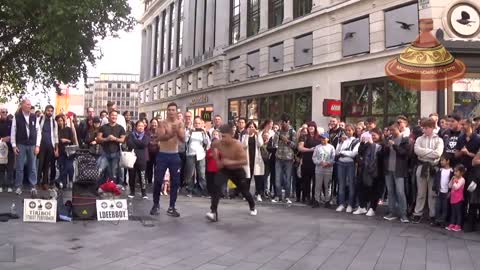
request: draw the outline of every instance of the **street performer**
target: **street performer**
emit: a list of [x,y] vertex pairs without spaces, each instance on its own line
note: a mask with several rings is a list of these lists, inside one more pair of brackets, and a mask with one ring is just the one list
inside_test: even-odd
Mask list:
[[227,180],[230,179],[237,187],[239,191],[248,202],[250,209],[250,215],[255,216],[257,215],[257,211],[255,208],[255,203],[249,190],[250,188],[247,181],[244,166],[248,164],[247,154],[242,144],[233,138],[233,128],[229,124],[220,125],[219,131],[221,134],[221,139],[214,142],[211,146],[213,150],[213,155],[217,165],[219,172],[215,177],[211,198],[211,212],[206,214],[206,218],[211,221],[214,222],[218,221],[218,215],[217,210],[220,197],[222,193],[222,188]]
[[151,215],[159,215],[160,198],[160,194],[162,190],[162,184],[167,168],[169,171],[171,176],[170,193],[170,203],[166,214],[173,217],[181,217],[175,207],[178,189],[180,184],[180,174],[181,162],[178,150],[178,144],[185,141],[185,128],[182,122],[177,118],[177,104],[172,102],[167,105],[167,119],[159,122],[157,132],[159,143],[159,152],[156,158],[156,166],[154,183],[153,200],[154,204],[150,212]]

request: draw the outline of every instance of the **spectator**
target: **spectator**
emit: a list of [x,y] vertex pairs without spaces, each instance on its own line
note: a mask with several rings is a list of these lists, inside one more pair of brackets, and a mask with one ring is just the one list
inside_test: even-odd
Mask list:
[[[130,111],[124,111],[123,114],[124,119],[125,117],[126,127],[126,131],[127,137],[132,131],[133,133],[135,123],[131,120],[132,116]],[[145,126],[144,124],[144,128],[146,128]]]
[[107,177],[111,177],[118,184],[122,184],[119,181],[119,172],[120,150],[120,143],[124,143],[126,135],[125,129],[116,122],[118,114],[116,110],[112,110],[109,114],[109,124],[105,125],[102,125],[98,133],[96,140],[102,144],[103,154],[99,161],[100,167],[99,169],[102,174],[106,169]]
[[429,116],[429,118],[433,120],[435,122],[435,126],[434,133],[438,135],[440,131],[441,128],[440,127],[438,124],[439,124],[439,115],[436,113],[431,113]]
[[20,105],[20,110],[16,113],[12,122],[11,135],[11,141],[14,152],[16,156],[16,179],[15,186],[17,195],[22,195],[22,182],[23,184],[25,166],[27,167],[28,179],[32,187],[31,192],[32,196],[36,196],[37,192],[35,186],[37,183],[37,169],[35,156],[40,152],[41,131],[39,128],[38,121],[35,114],[31,113],[31,102],[27,99],[23,99]]
[[436,201],[435,206],[435,226],[446,226],[447,219],[448,215],[449,201],[449,183],[453,176],[453,170],[450,165],[450,161],[446,155],[441,157],[440,161],[441,169],[437,172],[434,180],[433,191],[437,193]]
[[[218,168],[214,157],[213,148],[209,148],[207,151],[206,156],[206,173],[207,189],[210,196],[211,196],[214,191],[215,183],[215,177],[218,172],[219,172],[219,168]],[[212,131],[212,141],[211,139],[212,144],[216,141],[220,139],[220,135],[219,131],[216,129]]]
[[100,119],[103,123],[103,120],[108,118],[108,112],[104,110],[100,112]]
[[356,177],[355,173],[356,169],[355,164],[355,159],[358,153],[359,143],[359,139],[354,137],[354,126],[348,123],[345,128],[345,135],[341,137],[336,149],[336,163],[338,171],[339,189],[339,205],[336,210],[337,212],[341,212],[345,209],[346,199],[346,191],[348,187],[348,205],[346,208],[346,213],[352,213],[354,208],[356,205]]
[[101,145],[97,143],[96,138],[100,129],[101,120],[98,116],[94,116],[92,120],[92,125],[87,132],[87,134],[85,138],[85,144],[89,146],[88,147],[91,153],[98,158],[102,154],[102,150]]
[[200,189],[200,195],[207,195],[207,191],[205,175],[206,161],[205,159],[206,155],[206,151],[210,146],[210,141],[208,135],[202,127],[202,121],[200,117],[195,117],[194,122],[194,129],[190,131],[186,138],[186,154],[185,177],[185,181],[187,188],[188,196],[191,197],[195,192],[195,181],[193,181],[195,175],[197,181],[196,181]]
[[341,128],[339,124],[340,124],[339,118],[335,117],[331,117],[329,123],[329,130],[328,132],[330,137],[329,138],[330,144],[335,148],[337,145],[340,139],[343,135],[344,134],[344,130]]
[[260,152],[260,148],[264,143],[258,132],[256,124],[250,120],[246,126],[248,139],[246,138],[242,141],[248,158],[248,162],[245,168],[248,186],[250,186],[252,177],[255,181],[255,193],[257,201],[261,202],[264,191],[264,177],[265,168],[263,160]]
[[268,146],[270,142],[271,138],[270,139],[267,132],[264,133],[262,133],[262,136],[263,144],[260,148],[260,154],[261,154],[264,165],[265,170],[264,171],[263,179],[264,187],[263,195],[266,199],[271,197],[270,190],[270,182],[271,166],[270,159],[271,155],[269,151],[268,150]]
[[400,132],[403,138],[404,137],[409,137],[411,132],[409,127],[408,126],[409,124],[407,116],[401,115],[397,117],[397,123],[399,126]]
[[354,136],[359,139],[361,136],[365,131],[365,127],[364,122],[361,121],[360,123],[359,121],[355,127],[355,131]]
[[465,180],[463,177],[466,169],[462,164],[458,164],[454,169],[454,177],[450,180],[449,185],[451,189],[450,201],[451,207],[451,219],[450,225],[445,229],[453,231],[458,232],[462,230],[463,218],[463,210],[464,192]]
[[39,117],[39,129],[41,133],[41,139],[39,143],[40,145],[40,151],[38,157],[38,177],[41,184],[42,189],[47,190],[45,189],[53,188],[54,184],[56,166],[55,168],[55,161],[59,154],[59,147],[58,149],[59,139],[58,137],[59,133],[57,123],[53,117],[54,107],[50,105],[46,105],[44,116]]
[[453,167],[457,164],[456,152],[458,151],[456,148],[457,143],[459,138],[461,134],[461,129],[460,125],[461,117],[458,115],[450,115],[448,118],[449,125],[449,129],[445,132],[443,139],[444,143],[444,152],[449,158]]
[[[73,132],[71,128],[65,125],[65,118],[63,114],[55,117],[58,127],[59,153],[59,167],[60,175],[58,179],[58,182],[60,189],[67,187],[69,182],[73,183],[74,170],[73,163],[73,157],[67,155],[66,150],[66,146],[73,144],[74,140],[74,136]],[[69,181],[70,182],[66,181],[68,176]]]
[[278,202],[282,193],[282,187],[285,191],[285,201],[288,205],[292,203],[290,199],[291,193],[291,177],[296,146],[296,136],[295,132],[290,125],[290,117],[284,113],[281,118],[281,128],[275,135],[273,139],[273,147],[276,148],[276,161],[275,165],[277,180],[276,178],[275,189],[276,197],[271,202]]
[[421,125],[423,129],[424,133],[421,137],[418,137],[415,143],[414,148],[415,153],[418,157],[419,165],[416,172],[417,191],[417,195],[413,219],[413,223],[418,223],[422,220],[423,211],[428,197],[429,215],[432,221],[434,221],[435,213],[435,197],[432,190],[433,182],[433,178],[435,174],[435,166],[438,165],[439,161],[444,149],[444,144],[442,139],[432,132],[434,131],[435,125],[434,121],[428,118],[422,120]]
[[244,136],[248,133],[246,129],[246,119],[242,117],[240,118],[239,118],[237,122],[235,134],[234,138],[240,141],[241,142],[243,142]]
[[0,142],[5,143],[8,149],[7,157],[7,164],[0,165],[0,192],[3,192],[4,189],[9,193],[13,192],[14,182],[14,167],[15,157],[12,146],[11,141],[11,136],[10,138],[11,133],[12,121],[8,119],[7,114],[8,116],[8,111],[6,107],[0,107]]
[[223,124],[222,121],[222,117],[219,115],[215,115],[214,120],[213,127],[210,128],[208,132],[210,138],[213,138],[212,134],[214,130],[216,130]]
[[273,129],[273,122],[271,119],[267,119],[261,124],[259,128],[260,128],[260,136],[264,137],[263,136],[264,132],[265,133],[267,134],[269,139],[273,137],[275,135],[275,131]]
[[405,191],[405,180],[408,175],[408,168],[409,142],[409,138],[401,135],[399,124],[393,124],[390,128],[391,137],[386,143],[384,149],[384,156],[385,180],[389,197],[388,202],[389,214],[383,218],[390,221],[400,218],[401,223],[409,223],[407,215],[407,205]]
[[134,167],[128,169],[129,175],[129,180],[130,194],[127,196],[130,198],[135,198],[135,184],[137,177],[140,181],[141,195],[143,199],[148,199],[146,191],[146,178],[145,176],[146,164],[148,156],[148,147],[150,138],[144,131],[145,126],[143,121],[139,120],[135,125],[135,130],[133,130],[127,138],[127,146],[135,152],[137,158],[135,162]]
[[152,182],[153,184],[154,169],[155,171],[156,155],[157,155],[159,151],[158,140],[157,127],[158,129],[158,120],[154,118],[150,120],[150,126],[149,130],[146,135],[150,137],[148,148],[148,159],[146,169],[146,175],[147,183],[151,184]]
[[126,121],[124,116],[118,113],[119,112],[116,107],[116,103],[112,101],[108,101],[107,104],[108,117],[103,118],[102,121],[101,126],[106,125],[110,123],[108,118],[110,117],[110,113],[113,111],[116,111],[117,113],[117,117],[116,124],[119,125],[124,128],[125,132],[127,131],[127,126]]
[[322,189],[324,192],[324,204],[327,209],[330,205],[331,196],[330,191],[330,185],[332,181],[333,166],[335,159],[335,149],[333,145],[329,144],[329,139],[330,135],[328,133],[324,133],[320,135],[321,144],[317,145],[314,150],[312,158],[313,162],[316,166],[315,167],[315,194],[319,200],[316,199],[312,205],[312,207],[319,207],[319,203],[321,200]]
[[[302,154],[301,175],[302,176],[301,183],[302,192],[303,196],[301,199],[303,203],[308,202],[312,205],[315,197],[314,195],[315,193],[315,165],[312,158],[315,148],[317,145],[321,144],[321,139],[317,129],[317,124],[313,121],[307,123],[308,128],[308,132],[307,136],[303,136],[299,139],[298,148],[299,152]],[[301,198],[296,198],[298,200]]]
[[79,126],[79,145],[83,146],[85,143],[86,145],[85,141],[87,134],[88,130],[89,130],[93,123],[90,121],[92,121],[94,116],[95,116],[95,112],[93,107],[88,107],[87,110],[87,117],[82,121],[81,122]]

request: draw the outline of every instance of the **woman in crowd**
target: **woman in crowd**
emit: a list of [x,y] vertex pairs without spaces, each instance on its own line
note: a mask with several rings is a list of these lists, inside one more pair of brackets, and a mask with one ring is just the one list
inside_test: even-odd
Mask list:
[[[346,206],[346,212],[351,213],[356,206],[356,174],[355,160],[358,153],[359,143],[359,139],[354,136],[354,126],[348,123],[345,127],[345,134],[341,137],[336,149],[336,155],[337,175],[339,183],[339,205],[336,210],[337,212],[341,212],[345,210],[345,204]],[[348,191],[348,202],[346,199],[347,189]]]
[[261,129],[260,135],[263,139],[263,134],[267,134],[269,139],[270,138],[274,136],[275,132],[273,129],[273,121],[270,119],[266,119],[260,126],[260,131]]
[[68,182],[66,181],[68,176],[69,181],[73,182],[74,171],[73,162],[73,158],[67,156],[66,150],[66,146],[73,144],[74,140],[74,134],[71,128],[66,126],[65,119],[64,115],[58,115],[55,117],[58,127],[59,151],[59,169],[60,173],[59,180],[59,185],[61,189],[67,186]]
[[150,139],[145,132],[145,126],[143,121],[138,120],[135,125],[135,129],[127,138],[127,144],[128,148],[133,150],[137,157],[133,168],[129,169],[129,177],[130,195],[127,196],[130,198],[135,198],[135,186],[137,177],[140,181],[141,193],[143,199],[148,199],[146,192],[146,179],[145,177],[146,163],[148,156],[148,147]]
[[89,146],[88,147],[91,153],[97,158],[102,154],[101,149],[101,145],[96,143],[96,138],[100,128],[101,121],[99,117],[94,117],[92,121],[93,125],[87,130],[87,133],[85,139],[85,144]]
[[[206,153],[206,173],[207,189],[209,196],[212,196],[212,193],[215,185],[214,180],[215,180],[215,176],[218,172],[219,170],[218,168],[214,157],[213,148],[209,148]],[[212,139],[211,143],[213,144],[216,141],[220,139],[220,134],[218,130],[213,130],[212,133]]]
[[[309,194],[303,194],[303,189],[301,169],[302,163],[302,153],[298,151],[295,152],[293,167],[292,170],[292,194],[295,194],[296,198],[296,202],[300,202],[301,196],[305,197]],[[298,149],[298,143],[299,143],[301,139],[308,135],[308,126],[307,124],[303,124],[299,130],[297,132],[296,140],[295,144]]]
[[[320,137],[318,131],[317,124],[313,121],[307,123],[308,128],[307,129],[308,132],[306,136],[302,136],[299,140],[298,147],[299,152],[302,154],[301,177],[302,175],[301,181],[302,197],[301,199],[303,203],[307,202],[311,204],[313,203],[315,186],[315,165],[313,162],[312,158],[315,147],[321,143]],[[299,196],[296,200],[300,200]]]
[[260,148],[263,144],[263,141],[257,130],[256,124],[252,121],[247,123],[246,127],[248,134],[248,140],[244,139],[243,142],[246,148],[247,155],[249,163],[245,166],[248,182],[248,186],[250,186],[251,178],[253,177],[255,181],[256,198],[260,203],[262,200],[262,196],[264,192],[264,181],[263,177],[265,168],[264,167],[264,163],[261,155]]
[[[365,214],[368,216],[375,216],[375,212],[379,201],[379,198],[384,189],[383,156],[382,132],[379,128],[374,128],[367,134],[362,136],[364,139],[359,147],[359,182],[360,180],[358,193],[360,205],[358,209],[352,213],[356,215]],[[370,209],[367,211],[367,207]]]
[[153,184],[153,179],[154,173],[156,156],[159,151],[158,141],[158,137],[157,133],[158,123],[157,119],[153,118],[150,122],[150,127],[146,133],[149,138],[148,151],[148,159],[146,169],[146,175],[147,183],[151,184],[152,182]]
[[361,136],[364,132],[366,128],[364,123],[365,122],[361,121],[357,123],[355,127],[355,131],[354,135],[356,138],[360,138]]

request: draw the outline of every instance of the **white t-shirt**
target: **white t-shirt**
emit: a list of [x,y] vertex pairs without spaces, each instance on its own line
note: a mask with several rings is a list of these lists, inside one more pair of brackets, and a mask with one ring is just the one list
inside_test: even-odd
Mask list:
[[440,192],[443,193],[448,193],[449,188],[448,185],[450,180],[450,176],[452,172],[452,169],[449,169],[441,168],[440,188]]

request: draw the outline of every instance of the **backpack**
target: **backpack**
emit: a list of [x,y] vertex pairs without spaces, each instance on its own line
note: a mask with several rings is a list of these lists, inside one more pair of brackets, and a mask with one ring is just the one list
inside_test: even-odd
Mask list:
[[8,162],[8,153],[9,151],[8,146],[5,142],[1,141],[0,142],[0,164],[7,164]]

